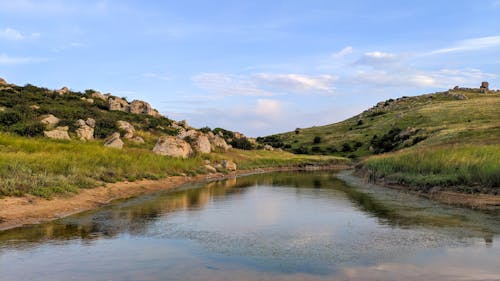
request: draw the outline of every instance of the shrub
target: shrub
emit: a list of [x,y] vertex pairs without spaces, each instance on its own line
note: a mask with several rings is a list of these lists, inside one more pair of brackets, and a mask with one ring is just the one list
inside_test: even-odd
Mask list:
[[38,136],[43,134],[44,128],[43,124],[40,123],[35,121],[30,121],[32,122],[23,123],[19,123],[13,126],[12,127],[12,131],[22,136],[27,136],[31,137]]
[[315,144],[319,144],[321,141],[321,137],[319,136],[315,136],[313,140],[314,145]]
[[230,143],[233,147],[238,149],[249,150],[253,149],[253,145],[252,144],[247,138],[243,137],[244,138],[233,138],[233,139]]
[[352,150],[352,149],[349,143],[344,143],[342,146],[342,152],[351,152]]
[[22,115],[18,112],[9,110],[9,111],[0,112],[0,126],[10,126],[22,120]]

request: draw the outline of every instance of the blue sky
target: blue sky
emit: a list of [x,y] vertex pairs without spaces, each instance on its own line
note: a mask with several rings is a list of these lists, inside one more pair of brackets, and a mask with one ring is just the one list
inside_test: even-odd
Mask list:
[[122,1],[0,0],[0,76],[10,82],[22,85],[30,83],[51,88],[69,87],[74,90],[94,89],[133,99],[147,100],[163,114],[176,120],[185,119],[194,126],[222,127],[256,136],[292,130],[296,128],[333,123],[358,113],[381,100],[448,89],[456,85],[476,87],[485,79],[494,88],[500,88],[500,0],[482,1],[249,1]]

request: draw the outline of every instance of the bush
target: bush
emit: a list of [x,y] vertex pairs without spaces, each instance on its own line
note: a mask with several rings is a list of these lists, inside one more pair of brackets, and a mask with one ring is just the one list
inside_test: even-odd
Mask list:
[[301,146],[299,147],[295,149],[294,148],[294,153],[299,154],[309,154],[309,150],[308,148],[304,146]]
[[321,141],[321,137],[319,136],[315,136],[313,140],[314,145],[315,144],[319,144]]
[[253,145],[252,144],[247,138],[243,137],[244,138],[234,138],[230,143],[233,147],[234,148],[246,150],[250,150],[253,149]]
[[352,150],[351,146],[349,145],[351,144],[345,143],[342,145],[342,152],[351,152]]
[[44,128],[43,124],[42,124],[38,122],[34,121],[32,122],[24,123],[20,123],[13,126],[12,127],[12,131],[19,135],[24,136],[34,137],[35,136],[43,135]]
[[0,112],[0,126],[7,126],[7,127],[17,123],[18,122],[22,120],[22,115],[19,113],[15,111],[9,111]]

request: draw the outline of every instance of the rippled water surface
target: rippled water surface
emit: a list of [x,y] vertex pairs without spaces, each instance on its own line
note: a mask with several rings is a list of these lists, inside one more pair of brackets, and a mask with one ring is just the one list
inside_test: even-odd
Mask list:
[[364,184],[351,177],[348,173],[316,172],[312,173],[276,173],[255,175],[186,187],[114,203],[101,209],[73,216],[51,223],[0,232],[0,280],[500,280],[500,214],[481,212],[442,205],[401,192]]

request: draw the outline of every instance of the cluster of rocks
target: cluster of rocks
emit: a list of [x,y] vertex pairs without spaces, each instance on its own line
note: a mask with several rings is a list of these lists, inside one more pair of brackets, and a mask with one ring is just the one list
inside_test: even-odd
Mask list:
[[91,118],[87,118],[87,120],[84,120],[80,119],[76,121],[76,125],[79,127],[75,131],[78,138],[83,141],[89,141],[94,139],[94,129],[96,125],[96,121],[95,120]]
[[[150,104],[144,101],[138,100],[134,100],[130,103],[124,99],[117,97],[113,96],[109,96],[107,99],[109,110],[114,110],[126,112],[136,114],[141,114],[148,115],[156,117],[161,117],[161,114],[157,110],[152,108]],[[105,95],[102,96],[106,97]]]
[[222,136],[213,134],[212,132],[204,133],[189,127],[185,121],[182,121],[171,125],[178,130],[178,136],[163,136],[159,138],[153,149],[154,153],[167,156],[187,158],[195,152],[205,154],[218,150],[221,151],[226,151],[232,148],[227,144]]
[[500,92],[500,90],[493,90],[489,89],[489,82],[485,81],[483,81],[480,86],[479,88],[468,88],[456,86],[448,91],[450,93],[454,91],[462,91],[478,93],[483,93]]

